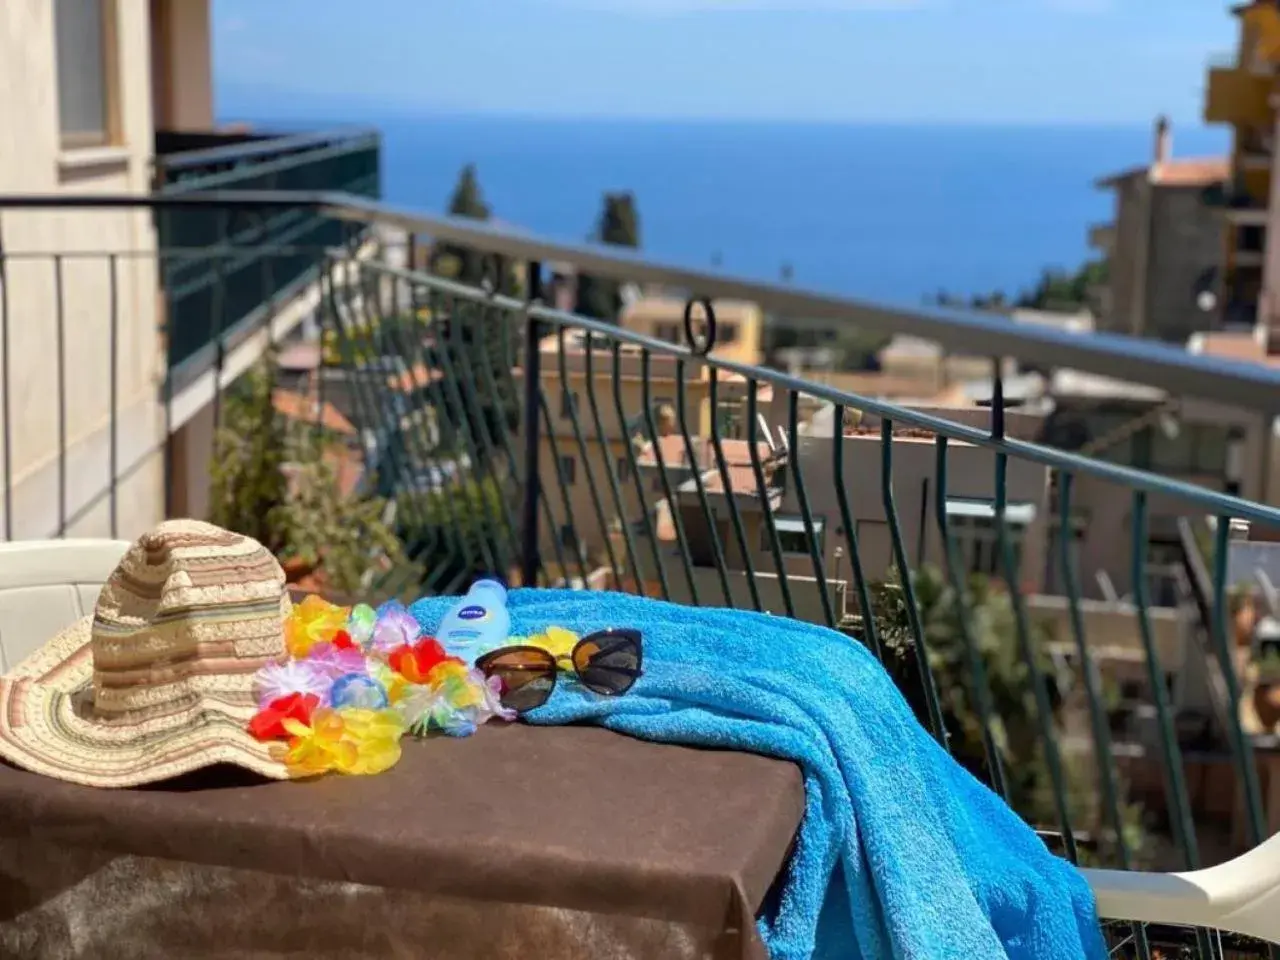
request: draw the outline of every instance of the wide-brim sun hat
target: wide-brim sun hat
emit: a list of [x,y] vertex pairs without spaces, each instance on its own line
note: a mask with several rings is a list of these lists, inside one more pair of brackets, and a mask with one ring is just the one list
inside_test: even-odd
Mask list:
[[129,787],[158,782],[216,764],[233,764],[274,780],[292,777],[277,755],[280,746],[260,742],[248,733],[247,724],[255,712],[254,675],[264,664],[285,660],[284,620],[291,608],[284,574],[277,560],[256,541],[198,520],[167,521],[132,545],[102,589],[94,613],[60,632],[0,680],[0,758],[29,771],[93,787]]

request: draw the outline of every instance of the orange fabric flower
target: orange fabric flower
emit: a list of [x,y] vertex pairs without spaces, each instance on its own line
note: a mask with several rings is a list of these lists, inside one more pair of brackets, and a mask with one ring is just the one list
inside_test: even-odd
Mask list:
[[449,662],[462,663],[458,658],[448,656],[442,646],[434,638],[426,637],[411,646],[403,645],[392,650],[388,657],[388,662],[391,667],[412,684],[421,684],[427,682],[428,675],[438,665]]
[[285,727],[285,720],[292,720],[306,725],[310,723],[312,717],[320,702],[318,697],[313,694],[294,693],[275,699],[258,711],[248,724],[249,733],[259,740],[266,741],[288,738],[290,734]]

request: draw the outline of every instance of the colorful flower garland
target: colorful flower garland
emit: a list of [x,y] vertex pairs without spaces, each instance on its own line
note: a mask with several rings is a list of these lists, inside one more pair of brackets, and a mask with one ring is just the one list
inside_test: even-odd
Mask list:
[[316,775],[331,771],[349,774],[376,774],[392,767],[401,755],[400,739],[407,731],[422,737],[436,730],[450,736],[468,736],[491,717],[513,721],[515,714],[501,706],[499,680],[489,679],[459,658],[450,656],[434,638],[427,636],[401,603],[389,603],[376,612],[368,604],[340,608],[313,594],[296,605],[284,624],[289,660],[264,666],[255,677],[259,709],[247,728],[260,741],[280,742],[279,757],[298,775]]

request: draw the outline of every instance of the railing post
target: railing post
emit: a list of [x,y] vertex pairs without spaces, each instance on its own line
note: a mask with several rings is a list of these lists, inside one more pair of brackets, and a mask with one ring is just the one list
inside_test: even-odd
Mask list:
[[[524,468],[525,485],[521,526],[521,585],[527,587],[536,586],[540,566],[538,516],[540,488],[539,456],[540,446],[539,425],[540,403],[540,322],[526,311],[524,338],[524,387],[523,428],[525,445]],[[541,299],[541,262],[533,261],[528,264],[527,288],[529,305],[533,305]]]

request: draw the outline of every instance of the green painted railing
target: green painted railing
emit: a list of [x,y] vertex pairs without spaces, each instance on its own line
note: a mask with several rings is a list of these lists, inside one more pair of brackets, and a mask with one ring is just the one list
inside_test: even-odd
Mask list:
[[[208,368],[213,351],[226,334],[251,325],[264,308],[315,280],[321,250],[342,242],[348,235],[338,221],[318,214],[314,208],[300,206],[292,209],[202,208],[158,208],[156,222],[160,249],[174,253],[163,261],[169,365],[175,368]],[[263,138],[222,146],[163,155],[156,158],[157,191],[169,196],[209,190],[339,191],[370,198],[380,197],[380,137],[374,130],[353,130]],[[181,251],[197,253],[212,247],[233,252],[228,256],[176,255]],[[287,247],[298,252],[281,255]]]

